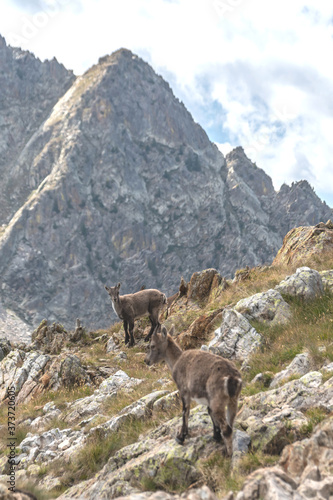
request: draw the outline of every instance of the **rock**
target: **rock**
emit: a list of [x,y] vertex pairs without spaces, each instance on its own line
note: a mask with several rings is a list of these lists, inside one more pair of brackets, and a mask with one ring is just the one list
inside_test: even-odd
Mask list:
[[233,438],[233,447],[232,464],[232,468],[235,469],[238,465],[239,461],[243,455],[247,453],[249,449],[251,442],[251,438],[246,432],[236,429],[235,428]]
[[56,459],[63,459],[68,460],[69,456],[74,454],[79,449],[83,446],[86,440],[86,436],[80,431],[69,429],[59,430],[58,427],[35,435],[28,433],[25,439],[21,442],[20,447],[23,453],[27,454],[26,465],[36,462],[39,464],[46,464]]
[[302,267],[297,269],[296,273],[288,277],[275,287],[276,290],[283,294],[298,297],[304,300],[312,300],[323,295],[324,291],[323,283],[319,272],[306,267]]
[[319,273],[321,277],[324,289],[328,289],[332,294],[333,292],[333,270],[327,270],[325,271],[320,271]]
[[92,395],[73,402],[68,405],[64,421],[70,424],[78,421],[78,420],[92,416],[100,412],[104,402],[105,402],[106,398],[111,398],[116,396],[119,390],[128,390],[142,382],[142,379],[131,378],[123,370],[118,370],[115,374],[109,377],[102,382]]
[[62,325],[54,323],[49,327],[47,320],[43,320],[39,326],[32,334],[32,349],[41,350],[45,353],[54,354],[59,354],[63,348],[65,343],[69,341],[69,335]]
[[118,497],[118,500],[147,500],[145,499],[154,500],[213,500],[217,500],[217,498],[213,492],[206,486],[202,486],[201,488],[194,488],[184,492],[183,494],[174,494],[163,491],[150,492],[136,493],[130,494],[126,496]]
[[207,339],[209,335],[214,327],[215,322],[218,318],[219,314],[221,313],[222,309],[217,309],[209,314],[202,315],[195,319],[188,329],[177,337],[177,340],[183,349],[199,348]]
[[304,500],[316,498],[327,499],[331,497],[333,489],[333,476],[331,466],[333,455],[333,421],[332,416],[317,427],[313,435],[309,438],[292,444],[285,447],[278,466],[257,470],[248,477],[241,491],[236,495],[236,500],[255,500],[259,498],[283,500]]
[[3,500],[37,500],[36,496],[30,493],[17,488],[15,488],[15,492],[12,492],[8,490],[8,485],[6,484],[0,483],[0,499]]
[[79,358],[74,355],[68,354],[62,354],[58,356],[53,356],[35,351],[28,352],[27,354],[19,350],[12,350],[0,363],[0,399],[6,398],[6,391],[9,386],[14,386],[16,391],[17,403],[27,402],[31,398],[47,389],[57,390],[61,387],[73,387],[77,385],[91,384],[91,380],[87,372],[82,366]]
[[330,363],[322,367],[321,371],[325,373],[332,373],[333,371],[333,362]]
[[179,287],[179,296],[187,296],[188,291],[189,283],[187,283],[184,279],[182,275]]
[[222,356],[229,359],[246,360],[259,348],[262,342],[262,336],[253,328],[245,317],[234,309],[224,309],[222,316],[222,326],[215,331],[215,338],[210,342],[208,347],[211,352]]
[[114,357],[115,361],[126,361],[127,359],[127,354],[125,352],[121,351]]
[[299,379],[289,382],[278,388],[243,398],[242,408],[237,417],[237,424],[248,433],[251,438],[251,445],[253,449],[260,449],[270,453],[279,453],[288,442],[291,436],[297,437],[302,430],[308,425],[307,417],[302,413],[311,408],[321,408],[329,414],[333,408],[333,377],[323,384],[321,372],[310,372]]
[[179,391],[178,390],[163,396],[156,401],[153,405],[153,411],[167,411],[171,409],[172,408],[176,407],[180,408],[181,404],[179,395]]
[[10,341],[5,338],[1,337],[0,338],[0,362],[6,356],[7,356],[12,349],[12,347]]
[[49,426],[51,422],[52,422],[57,419],[61,415],[61,411],[58,409],[52,409],[54,410],[48,412],[46,415],[37,417],[33,420],[31,421],[30,426],[30,430],[33,432],[40,432],[45,430],[45,428]]
[[297,483],[290,478],[280,467],[271,467],[273,468],[260,469],[252,473],[246,480],[241,492],[236,495],[236,500],[255,500],[259,499],[266,500],[293,500],[297,487]]
[[305,260],[318,255],[326,255],[324,254],[333,250],[333,232],[330,221],[326,224],[322,224],[315,226],[303,226],[292,229],[287,233],[283,241],[283,245],[277,254],[273,262],[273,265],[294,264],[302,264]]
[[[141,493],[138,484],[146,478],[150,478],[156,485],[163,484],[171,489],[182,484],[185,488],[200,478],[200,472],[195,466],[196,462],[214,450],[221,449],[221,445],[216,444],[211,438],[212,430],[212,425],[206,409],[202,407],[197,407],[191,413],[189,421],[191,436],[183,446],[178,445],[173,436],[175,423],[180,426],[180,418],[174,419],[153,431],[143,440],[128,446],[118,451],[95,477],[71,488],[58,498],[62,499],[77,498],[88,499],[98,498],[102,500],[112,497],[125,496]],[[209,437],[205,434],[209,431]]]
[[288,322],[291,316],[290,307],[283,299],[280,293],[276,290],[271,289],[265,292],[258,293],[250,297],[241,300],[236,304],[235,309],[238,312],[244,315],[249,320],[254,319],[258,321],[265,322],[272,324],[284,324]]
[[107,342],[106,347],[106,353],[114,352],[118,350],[119,350],[119,348],[118,343],[116,343],[113,337],[110,337]]
[[212,288],[216,287],[221,283],[222,278],[216,270],[217,269],[207,269],[201,272],[195,272],[192,276],[190,281],[188,287],[187,297],[192,300],[201,301],[207,300],[211,292]]
[[293,376],[300,376],[304,375],[310,371],[311,363],[310,358],[308,353],[301,353],[296,356],[293,360],[287,367],[285,370],[283,370],[275,375],[270,385],[271,389],[281,384],[283,380],[285,380]]
[[65,354],[53,358],[52,362],[49,367],[48,370],[50,374],[50,387],[72,387],[86,385],[90,385],[91,380],[86,371],[83,367],[80,360],[77,356],[69,354]]

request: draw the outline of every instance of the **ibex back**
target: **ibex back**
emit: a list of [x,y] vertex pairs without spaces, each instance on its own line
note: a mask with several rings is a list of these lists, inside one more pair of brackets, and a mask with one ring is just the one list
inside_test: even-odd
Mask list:
[[134,345],[134,334],[133,336],[134,320],[143,316],[148,315],[151,323],[151,328],[144,340],[148,342],[154,330],[159,324],[159,315],[163,306],[167,301],[165,294],[155,289],[145,289],[135,293],[119,296],[120,282],[114,287],[105,287],[111,298],[113,309],[118,316],[123,322],[125,333],[125,344]]
[[[183,422],[181,430],[175,439],[182,444],[188,432],[188,421],[191,399],[208,406],[208,412],[212,420],[214,433],[213,438],[217,441],[222,441],[222,435],[226,446],[226,452],[228,456],[232,456],[232,434],[234,420],[237,412],[238,400],[242,385],[241,375],[233,363],[219,356],[204,351],[194,350],[182,351],[163,325],[160,333],[155,331],[151,337],[150,348],[146,356],[145,362],[150,366],[163,360],[168,364],[179,391],[183,406]],[[169,333],[173,333],[173,328]]]

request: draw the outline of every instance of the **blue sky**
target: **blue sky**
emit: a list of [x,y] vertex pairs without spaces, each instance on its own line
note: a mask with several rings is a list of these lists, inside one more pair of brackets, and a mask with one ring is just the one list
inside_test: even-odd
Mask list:
[[42,60],[54,57],[77,74],[81,74],[102,56],[124,46],[142,57],[169,82],[176,96],[182,100],[195,119],[225,154],[238,145],[242,145],[247,155],[272,177],[275,188],[279,189],[282,183],[307,179],[320,197],[333,207],[333,66],[329,58],[333,51],[333,4],[324,0],[266,2],[262,0],[121,0],[1,0],[0,32],[10,44],[29,50]]

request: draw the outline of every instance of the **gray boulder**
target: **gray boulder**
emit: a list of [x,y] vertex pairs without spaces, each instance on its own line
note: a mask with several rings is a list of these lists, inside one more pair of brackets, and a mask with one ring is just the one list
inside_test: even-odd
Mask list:
[[249,320],[255,320],[271,324],[277,324],[281,323],[284,324],[288,322],[291,316],[290,306],[284,301],[279,291],[271,289],[268,291],[256,294],[247,298],[241,300],[235,305],[235,310],[244,315]]
[[241,491],[237,494],[228,495],[228,500],[255,500],[259,498],[263,500],[306,500],[310,499],[323,500],[331,500],[333,493],[333,477],[331,465],[333,460],[333,419],[332,417],[317,426],[316,430],[310,438],[299,441],[285,447],[278,465],[273,467],[260,469],[252,473],[246,480]]
[[276,374],[270,385],[271,388],[277,387],[282,381],[287,379],[293,376],[300,376],[304,375],[310,371],[311,364],[309,354],[307,353],[301,353],[296,356],[293,360],[287,367],[286,369]]
[[298,297],[304,300],[312,300],[321,296],[324,292],[324,288],[322,278],[318,271],[306,267],[302,267],[297,269],[296,273],[287,277],[274,288],[281,293],[292,296]]
[[217,354],[229,359],[247,360],[251,354],[259,348],[262,342],[262,336],[254,329],[246,318],[235,309],[224,309],[222,316],[222,320],[221,327],[215,331],[215,338],[209,343],[208,348],[210,352]]

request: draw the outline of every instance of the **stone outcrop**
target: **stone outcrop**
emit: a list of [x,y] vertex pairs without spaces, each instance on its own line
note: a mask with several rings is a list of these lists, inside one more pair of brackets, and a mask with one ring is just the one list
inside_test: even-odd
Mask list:
[[214,328],[214,324],[216,324],[216,320],[220,317],[222,309],[216,309],[215,311],[209,314],[205,314],[198,317],[190,326],[186,331],[177,336],[177,340],[183,349],[199,348],[206,342]]
[[297,269],[296,273],[287,277],[277,286],[274,288],[280,293],[296,297],[306,301],[315,299],[323,295],[324,291],[324,287],[321,275],[318,271],[305,267]]
[[264,500],[297,500],[320,499],[329,500],[333,494],[333,476],[332,471],[333,449],[333,421],[332,416],[317,427],[314,433],[311,437],[285,447],[278,465],[274,467],[257,470],[248,477],[241,491],[237,494],[228,495],[228,500],[256,500],[260,498]]
[[[78,357],[65,351],[57,356],[45,351],[54,343],[58,333],[68,335],[63,328],[43,322],[34,334],[33,340],[40,350],[18,349],[5,340],[0,342],[4,355],[0,365],[0,386],[2,398],[6,397],[6,386],[15,385],[18,405],[27,401],[42,390],[91,384],[91,395],[64,404],[51,401],[38,409],[40,415],[26,418],[19,424],[30,431],[20,444],[17,459],[17,473],[21,480],[35,483],[46,490],[63,487],[56,467],[70,468],[95,443],[97,447],[118,436],[134,425],[149,425],[136,441],[113,452],[104,460],[99,470],[84,481],[75,483],[64,492],[60,498],[130,498],[173,500],[183,498],[216,500],[213,491],[201,485],[207,481],[202,464],[215,463],[225,446],[212,440],[212,423],[206,407],[199,405],[192,409],[189,424],[189,434],[183,447],[176,442],[175,436],[182,422],[180,401],[178,391],[168,390],[170,379],[155,379],[154,388],[142,396],[145,380],[132,377],[119,368],[120,361],[125,371],[130,358],[143,360],[144,353],[122,352],[115,341],[109,342],[110,354],[108,371],[101,366],[99,372],[108,376],[93,389],[92,371],[81,364]],[[252,458],[245,456],[250,447],[253,457],[267,455],[282,455],[278,465],[257,470],[247,478],[241,491],[229,494],[224,500],[255,500],[259,497],[268,500],[272,498],[294,500],[316,498],[317,492],[324,498],[330,500],[332,480],[331,440],[333,403],[333,363],[323,357],[320,365],[317,357],[312,358],[308,352],[302,352],[295,357],[289,365],[275,375],[270,372],[260,373],[245,387],[250,395],[242,395],[233,435],[233,457],[228,466],[236,474]],[[253,319],[266,322],[265,330],[274,324],[281,307],[281,295],[274,289],[239,301],[243,314],[231,307],[224,308],[220,326],[210,346],[201,346],[226,357],[243,361],[242,371],[249,368],[248,356],[261,346],[262,338],[250,324]],[[177,297],[175,317],[181,312],[198,316],[186,333],[205,328],[219,317],[219,308],[211,313],[216,318],[208,322],[210,314],[202,315],[198,301],[181,294]],[[330,273],[312,273],[310,268],[302,268],[295,273],[295,295],[301,297],[313,277],[330,280]],[[131,403],[113,412],[113,401],[119,403],[126,393],[131,393]],[[315,422],[325,420],[312,434]],[[105,332],[96,337],[106,343]],[[81,325],[77,324],[78,337],[82,336]],[[141,396],[133,397],[138,385]],[[309,294],[308,301],[316,299],[316,294]],[[1,457],[0,466],[5,465],[6,457]],[[206,306],[216,303],[210,292],[211,301]],[[79,353],[80,343],[75,342],[75,348]],[[6,479],[4,474],[0,479],[0,483]],[[172,492],[185,491],[182,495]],[[159,490],[154,493],[145,489]],[[199,336],[193,339],[200,342]],[[191,339],[184,336],[183,341]]]
[[314,226],[303,226],[294,228],[289,231],[284,238],[282,246],[278,252],[273,262],[273,265],[288,264],[295,264],[300,263],[305,260],[327,252],[331,252],[333,248],[333,224],[331,220],[327,220],[327,224],[320,222]]
[[[196,462],[216,450],[221,448],[221,444],[214,443],[211,437],[212,431],[211,421],[205,407],[199,406],[191,412],[189,423],[191,430],[191,438],[181,447],[174,438],[175,426],[181,425],[178,417],[158,427],[141,441],[125,447],[111,457],[102,470],[92,479],[71,488],[58,498],[64,499],[75,498],[89,499],[98,498],[102,499],[140,493],[140,483],[146,478],[150,478],[157,485],[172,487],[178,487],[181,483],[185,488],[201,478],[200,470],[195,467]],[[236,452],[238,444],[244,445],[244,441],[236,437],[238,430],[234,438],[234,448]]]
[[57,356],[53,356],[36,351],[32,351],[27,353],[19,349],[14,349],[0,362],[0,400],[6,399],[7,393],[7,387],[14,387],[16,394],[16,400],[18,404],[29,399],[45,390],[56,390],[62,387],[70,387],[93,383],[87,371],[82,365],[78,357],[72,354],[64,353]]
[[208,348],[212,353],[221,355],[226,358],[231,359],[246,361],[252,353],[258,349],[262,343],[262,336],[251,325],[245,317],[234,309],[224,309],[222,317],[222,324],[215,332],[215,338],[209,343]]
[[266,292],[259,293],[247,298],[241,300],[235,305],[235,310],[243,315],[250,320],[255,320],[272,324],[287,323],[291,316],[290,307],[283,299],[280,293],[276,290],[271,289]]
[[279,387],[244,398],[241,411],[237,418],[238,425],[250,435],[252,448],[279,455],[292,436],[296,437],[302,434],[302,430],[307,427],[308,421],[305,412],[311,408],[320,408],[329,415],[333,408],[333,380],[331,376],[325,383],[321,372],[310,372],[298,379],[290,381]]
[[282,381],[287,380],[291,377],[296,376],[302,376],[310,371],[311,363],[310,357],[308,353],[302,353],[297,355],[289,365],[283,370],[274,376],[274,378],[269,386],[272,388],[276,387],[281,384]]

